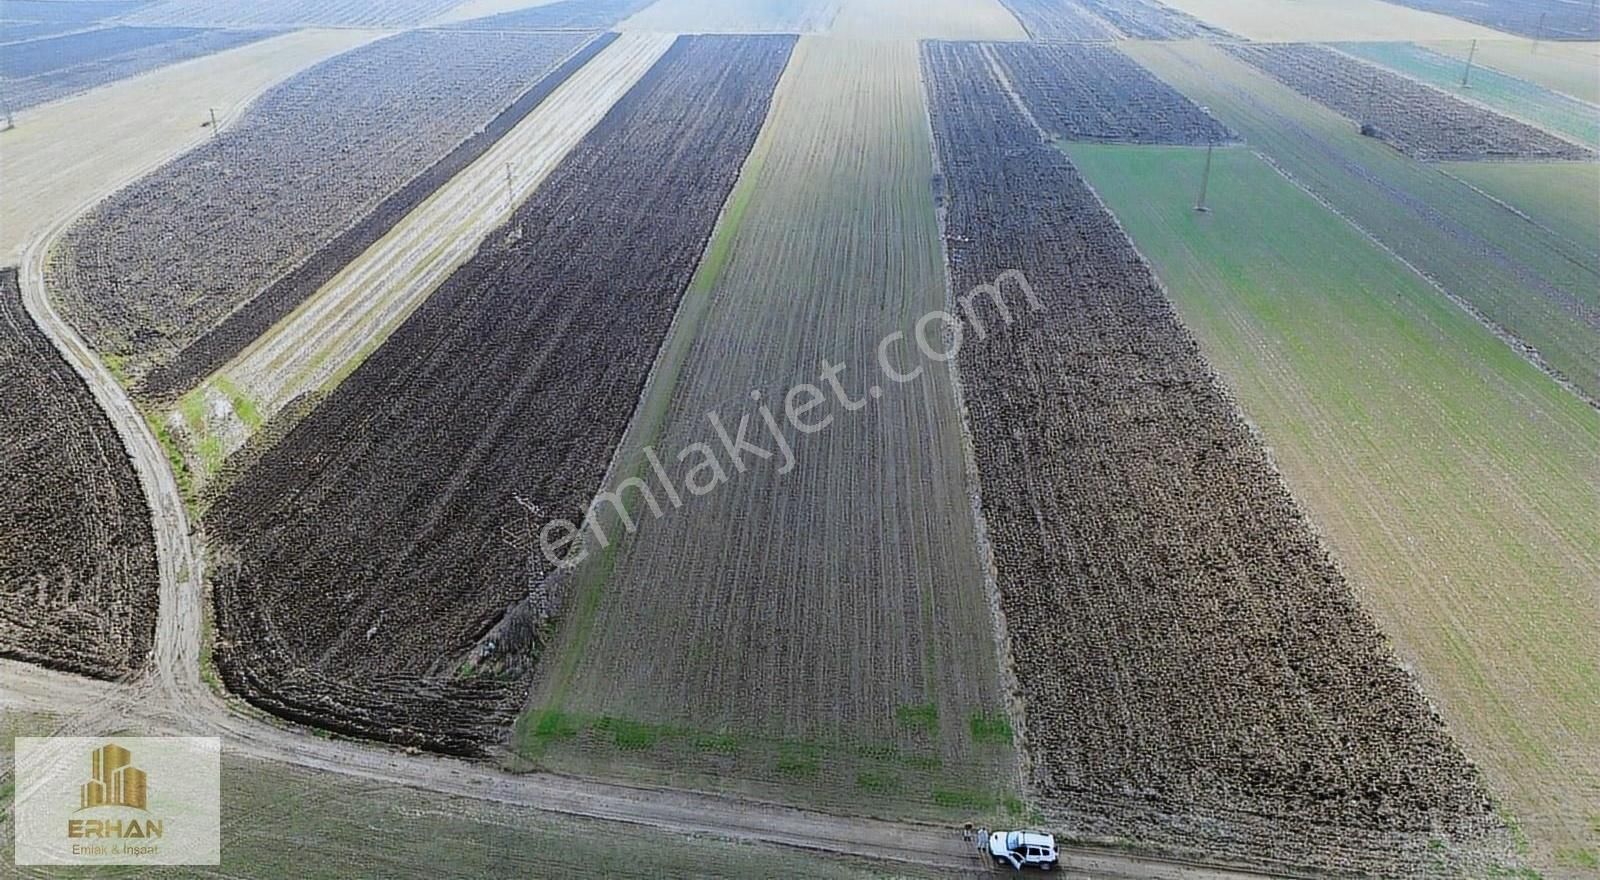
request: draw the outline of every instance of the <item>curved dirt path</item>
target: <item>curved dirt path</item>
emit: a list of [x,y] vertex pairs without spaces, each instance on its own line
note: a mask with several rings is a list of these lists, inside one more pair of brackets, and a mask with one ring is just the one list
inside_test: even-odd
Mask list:
[[[202,553],[193,538],[185,505],[170,463],[140,411],[99,358],[50,302],[43,272],[49,250],[75,217],[127,181],[120,182],[62,217],[27,246],[19,275],[25,307],[83,380],[118,431],[141,482],[151,510],[160,571],[159,612],[152,667],[142,678],[116,685],[8,661],[0,661],[0,708],[26,710],[77,707],[56,732],[86,736],[137,725],[149,733],[222,736],[232,754],[399,785],[582,817],[645,825],[675,833],[706,835],[882,861],[908,863],[956,873],[983,871],[989,867],[953,828],[837,815],[684,790],[628,786],[549,774],[512,774],[489,766],[430,755],[416,755],[373,744],[326,739],[269,721],[216,695],[201,680],[199,672],[203,618]],[[1081,876],[1170,880],[1240,880],[1263,875],[1089,847],[1062,847],[1062,867]]]

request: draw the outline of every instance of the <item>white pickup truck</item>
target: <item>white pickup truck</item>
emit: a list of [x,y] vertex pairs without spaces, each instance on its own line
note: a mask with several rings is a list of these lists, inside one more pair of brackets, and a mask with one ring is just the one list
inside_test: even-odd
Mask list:
[[1035,867],[1047,871],[1056,869],[1058,862],[1055,841],[1052,835],[1031,831],[1013,831],[1009,832],[994,832],[988,836],[987,849],[997,865],[1008,866],[1019,871],[1026,867]]

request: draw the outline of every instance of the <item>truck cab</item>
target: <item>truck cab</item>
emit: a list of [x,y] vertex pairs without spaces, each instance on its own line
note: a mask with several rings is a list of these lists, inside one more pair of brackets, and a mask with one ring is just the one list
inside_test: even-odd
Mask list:
[[1021,870],[1026,867],[1034,867],[1049,871],[1057,867],[1058,859],[1053,835],[1032,831],[992,832],[987,843],[989,853],[998,865],[1008,866],[1015,870]]

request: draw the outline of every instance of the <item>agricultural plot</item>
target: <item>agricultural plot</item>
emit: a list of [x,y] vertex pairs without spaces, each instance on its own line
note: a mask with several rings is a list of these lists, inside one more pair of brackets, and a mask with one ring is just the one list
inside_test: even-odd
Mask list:
[[1347,119],[1301,95],[1212,45],[1174,44],[1128,44],[1129,54],[1214,114],[1296,180],[1433,281],[1445,295],[1476,316],[1524,356],[1592,400],[1600,400],[1600,293],[1594,282],[1600,262],[1600,242],[1589,236],[1568,243],[1533,223],[1519,222],[1514,212],[1436,166],[1420,164],[1355,131]]
[[1048,810],[1076,829],[1332,869],[1412,876],[1432,866],[1430,840],[1471,841],[1496,825],[1479,779],[1357,601],[1129,241],[1064,155],[1041,143],[972,49],[929,43],[925,56],[937,149],[947,183],[945,233],[953,283],[959,291],[1017,268],[1030,280],[1043,308],[1003,333],[968,339],[957,357],[980,480],[1035,788]]
[[1108,23],[1127,38],[1145,40],[1165,40],[1228,36],[1227,32],[1206,23],[1159,0],[1066,0],[1082,6]]
[[1113,28],[1082,5],[1064,0],[1001,0],[1025,28],[1031,39],[1038,41],[1087,41],[1116,39],[1117,34]]
[[[159,399],[176,398],[222,367],[341,273],[346,274],[353,261],[391,235],[391,230],[470,166],[479,165],[493,148],[501,157],[494,169],[497,183],[501,183],[517,153],[514,145],[502,150],[497,146],[508,133],[521,127],[558,87],[611,44],[616,35],[602,35],[579,48],[491,120],[424,171],[384,198],[354,224],[325,243],[296,267],[272,281],[262,292],[231,312],[217,326],[146,376],[144,391]],[[425,244],[434,237],[423,227],[424,238],[411,240],[419,249],[408,253],[418,258],[439,258],[439,248]],[[505,209],[503,184],[495,192],[477,191],[476,199]],[[521,174],[524,190],[538,181],[539,165],[525,165]],[[570,43],[561,37],[550,48],[554,55]],[[481,236],[453,244],[475,246]],[[204,425],[189,425],[190,432],[204,432]],[[555,137],[558,129],[550,127],[543,133]],[[398,278],[389,276],[383,283],[395,283]],[[593,109],[602,114],[609,104]],[[368,304],[379,309],[381,301]],[[306,354],[315,349],[307,344]],[[480,176],[488,170],[480,166]]]
[[529,509],[566,510],[583,505],[596,490],[711,229],[757,131],[793,40],[783,37],[685,37],[610,111],[479,253],[455,273],[326,400],[248,468],[204,518],[215,550],[226,562],[211,571],[219,631],[218,664],[230,689],[274,713],[365,736],[453,752],[481,753],[499,739],[527,691],[520,681],[537,653],[541,620],[559,601],[542,556],[515,541]]
[[[615,466],[611,492],[638,478],[664,493],[648,456],[666,462],[683,501],[656,519],[632,489],[624,489],[637,532],[602,509],[593,521],[609,536],[575,571],[574,608],[547,660],[518,744],[544,765],[743,791],[850,809],[922,814],[985,811],[1016,794],[1017,772],[963,467],[959,416],[946,367],[932,362],[907,384],[892,384],[878,368],[878,341],[897,330],[910,335],[918,318],[946,302],[930,180],[934,175],[915,44],[847,41],[831,37],[803,38],[774,98],[773,110],[659,362]],[[694,499],[704,465],[694,450],[720,448],[708,412],[733,425],[755,410],[752,393],[781,409],[791,387],[816,382],[820,362],[830,362],[855,403],[818,405],[808,421],[829,423],[818,433],[787,429],[794,459],[722,461],[729,481]],[[893,353],[921,363],[911,343]],[[550,514],[582,518],[581,507]]]
[[583,29],[596,30],[610,28],[625,18],[650,4],[653,0],[558,0],[554,2],[455,23],[450,26],[473,30],[518,30]]
[[1600,107],[1551,90],[1543,86],[1475,64],[1469,71],[1463,59],[1456,59],[1410,43],[1345,43],[1334,46],[1339,50],[1396,71],[1433,87],[1486,106],[1504,115],[1520,119],[1548,131],[1592,148],[1600,147]]
[[818,33],[828,31],[844,0],[657,0],[622,22],[620,30],[690,33]]
[[829,32],[835,36],[871,39],[1027,40],[1027,32],[999,0],[930,0],[913,5],[897,0],[845,0],[833,21]]
[[525,35],[414,30],[330,59],[265,93],[237,126],[98,204],[68,231],[52,260],[48,278],[62,305],[97,350],[121,359],[135,381],[154,363],[168,360],[308,257],[483,126],[588,38],[582,33]]
[[1441,166],[1441,170],[1514,209],[1529,221],[1543,227],[1554,237],[1567,243],[1575,259],[1583,260],[1585,245],[1592,252],[1595,248],[1596,229],[1600,229],[1600,167],[1573,163],[1449,163]]
[[0,567],[0,655],[92,676],[114,678],[141,670],[153,643],[159,578],[148,510],[136,476],[112,424],[100,410],[89,389],[64,360],[23,308],[16,269],[0,270],[0,417]]
[[20,21],[0,19],[0,43],[9,47],[14,44],[84,29],[84,25],[71,22],[48,22]]
[[1482,159],[1593,159],[1593,151],[1521,122],[1458,99],[1385,68],[1363,62],[1321,46],[1229,44],[1223,48],[1304,95],[1336,111],[1361,126],[1362,132],[1384,141],[1409,156],[1424,161]]
[[1467,20],[1504,32],[1518,34],[1538,40],[1600,40],[1600,15],[1594,5],[1568,0],[1392,0],[1404,6]]
[[[493,147],[446,181],[401,220],[383,225],[381,237],[347,260],[324,251],[307,263],[319,265],[325,283],[286,318],[263,332],[251,328],[245,332],[260,336],[222,370],[178,403],[175,430],[195,453],[188,472],[199,482],[214,469],[218,459],[235,451],[261,422],[272,420],[296,399],[327,391],[382,342],[447,277],[475,252],[487,234],[507,221],[515,205],[533,191],[581,139],[673,43],[671,35],[630,34],[613,43],[614,34],[591,45],[608,47],[569,77],[562,70],[546,78],[560,84],[505,135],[493,132]],[[145,387],[160,396],[167,371],[161,370]],[[507,169],[516,171],[508,191]]]
[[277,32],[266,30],[204,30],[188,28],[146,28],[115,27],[80,32],[21,44],[0,54],[0,98],[13,111],[52,101],[171,64],[232,49],[273,36]]
[[[1071,157],[1150,260],[1183,317],[1263,435],[1294,494],[1330,543],[1352,584],[1485,775],[1498,799],[1530,839],[1547,876],[1562,876],[1558,852],[1600,854],[1600,838],[1585,819],[1599,806],[1579,767],[1600,767],[1600,736],[1589,697],[1600,692],[1600,610],[1576,584],[1600,584],[1600,486],[1595,479],[1594,449],[1600,448],[1600,414],[1554,385],[1421,279],[1251,153],[1227,149],[1214,155],[1207,216],[1186,209],[1205,160],[1203,151],[1073,146]],[[1549,169],[1566,181],[1575,165],[1464,164],[1467,173]],[[1590,232],[1600,228],[1599,179],[1589,192]]]
[[1190,100],[1149,73],[1123,53],[1108,45],[997,44],[987,49],[1002,66],[1008,82],[1039,125],[1053,137],[1074,141],[1183,144],[1221,144],[1235,140],[1233,134]]
[[19,260],[22,247],[59,221],[77,215],[89,203],[213,135],[204,126],[207,108],[215,108],[223,127],[260,92],[310,65],[372,39],[370,32],[349,30],[295,32],[156,71],[65,100],[16,114],[16,128],[4,133],[4,186],[0,186],[0,262]]
[[61,22],[83,25],[128,14],[148,5],[153,0],[0,0],[0,19],[41,22]]
[[320,26],[394,28],[418,26],[446,12],[462,0],[158,0],[120,19],[127,24],[220,27],[291,27]]
[[1163,0],[1167,5],[1245,39],[1268,42],[1284,42],[1506,39],[1503,33],[1471,23],[1378,0]]
[[1476,67],[1493,69],[1508,75],[1542,85],[1556,92],[1574,97],[1592,104],[1600,104],[1600,42],[1576,43],[1532,43],[1522,40],[1497,40],[1493,41],[1478,41],[1475,48],[1470,41],[1439,41],[1420,44],[1425,48],[1463,62],[1470,53]]

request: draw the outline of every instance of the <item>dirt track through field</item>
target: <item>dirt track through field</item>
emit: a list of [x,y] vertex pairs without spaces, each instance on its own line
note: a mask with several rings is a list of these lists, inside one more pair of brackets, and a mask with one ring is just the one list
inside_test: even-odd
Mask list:
[[[240,390],[267,420],[299,395],[321,389],[354,367],[389,335],[436,287],[475,252],[485,235],[508,220],[511,212],[672,44],[673,37],[659,34],[626,34],[586,65],[469,168],[449,182],[301,306],[222,370],[210,387],[213,398],[228,406],[228,395],[215,392],[216,385]],[[224,433],[242,442],[244,432]]]

